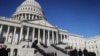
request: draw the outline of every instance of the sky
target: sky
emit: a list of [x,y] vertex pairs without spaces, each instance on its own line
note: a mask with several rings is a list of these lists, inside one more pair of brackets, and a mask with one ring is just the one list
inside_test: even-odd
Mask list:
[[[98,0],[35,0],[39,2],[43,10],[48,21],[55,25],[59,28],[66,30],[71,33],[81,35],[87,38],[95,36],[100,36],[100,1]],[[11,17],[12,15],[16,10],[16,8],[25,0],[0,0],[0,16]]]

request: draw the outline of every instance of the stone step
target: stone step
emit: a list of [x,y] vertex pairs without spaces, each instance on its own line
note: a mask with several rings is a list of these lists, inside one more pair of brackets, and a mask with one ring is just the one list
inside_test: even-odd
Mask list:
[[23,41],[19,44],[21,48],[22,47],[24,46],[27,47],[29,45],[30,48],[32,44],[31,42]]
[[49,48],[44,48],[43,46],[39,46],[40,48],[44,50],[44,51],[48,53],[49,52],[53,52],[57,54],[57,56],[69,56],[69,55],[62,52],[58,50],[51,46],[47,47]]
[[42,55],[38,52],[34,55],[37,56],[44,56]]

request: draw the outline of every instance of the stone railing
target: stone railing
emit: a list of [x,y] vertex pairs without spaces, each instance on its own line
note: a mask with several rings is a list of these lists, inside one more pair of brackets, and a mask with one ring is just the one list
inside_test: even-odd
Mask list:
[[34,48],[20,48],[18,52],[18,56],[34,56]]
[[52,46],[56,49],[66,54],[67,54],[67,50],[66,52],[65,50],[61,48],[56,46],[57,45],[50,45]]
[[48,48],[48,46],[40,42],[41,46],[45,47],[43,48]]

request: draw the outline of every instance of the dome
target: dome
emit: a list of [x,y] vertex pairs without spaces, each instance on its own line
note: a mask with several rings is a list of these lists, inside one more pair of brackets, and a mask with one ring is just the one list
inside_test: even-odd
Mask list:
[[12,18],[13,16],[13,19],[22,20],[32,20],[43,19],[44,16],[43,13],[42,9],[40,5],[37,1],[33,0],[26,0],[15,10],[17,11],[13,14]]
[[21,6],[26,5],[36,6],[37,7],[41,9],[41,7],[39,3],[37,1],[33,0],[28,0],[24,1],[21,5]]

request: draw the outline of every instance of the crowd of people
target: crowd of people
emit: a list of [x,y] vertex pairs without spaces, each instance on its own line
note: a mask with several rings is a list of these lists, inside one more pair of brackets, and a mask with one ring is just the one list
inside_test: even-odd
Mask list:
[[[78,52],[76,48],[73,50],[69,51],[68,55],[69,54],[71,56],[95,56],[97,55],[93,52],[89,52],[85,49],[82,51],[80,48]],[[10,51],[7,50],[7,46],[5,45],[0,45],[0,56],[8,56],[8,52]],[[37,47],[37,41],[35,41],[32,46],[32,48]],[[38,48],[38,50],[40,50],[42,54],[46,54],[47,53],[43,52],[44,51]],[[57,56],[56,52],[54,56]],[[53,54],[55,53],[51,53]],[[47,54],[46,56],[48,56]],[[50,55],[52,56],[54,55]],[[49,53],[48,52],[48,54],[49,54]]]
[[80,48],[78,52],[77,49],[73,49],[75,50],[71,50],[69,53],[70,56],[95,56],[97,55],[93,52],[89,52],[85,49],[82,51]]
[[8,56],[8,51],[6,50],[7,46],[5,45],[0,45],[0,56]]

